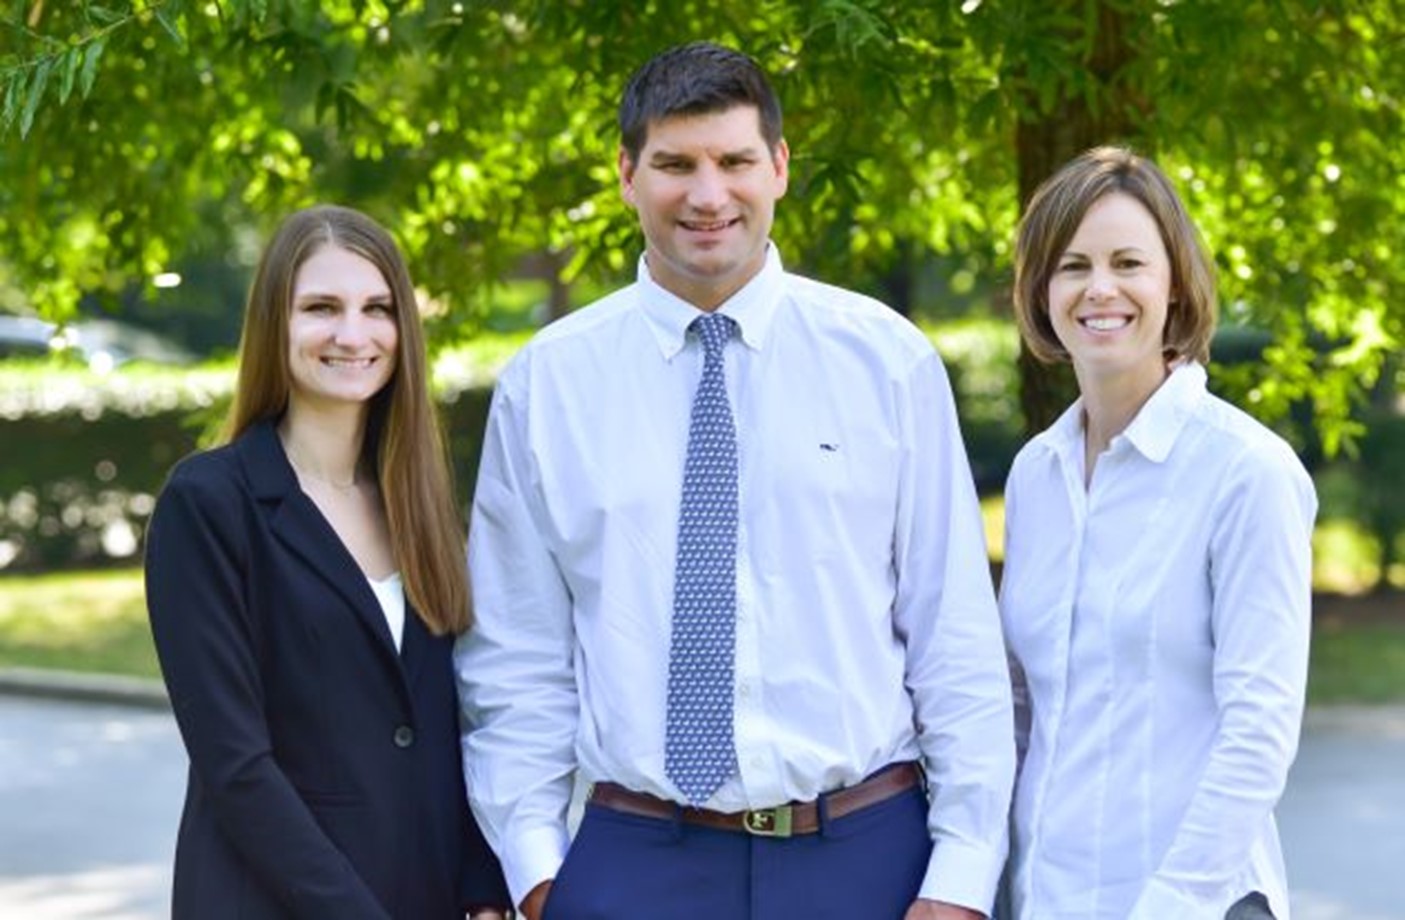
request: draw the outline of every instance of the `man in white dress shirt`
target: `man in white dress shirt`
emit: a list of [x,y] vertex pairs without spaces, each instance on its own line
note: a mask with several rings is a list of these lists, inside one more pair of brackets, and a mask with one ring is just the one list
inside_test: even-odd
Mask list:
[[[775,93],[750,57],[701,42],[662,52],[633,75],[620,104],[622,193],[638,214],[647,244],[635,283],[544,329],[503,371],[493,400],[475,498],[469,552],[478,626],[457,647],[469,797],[527,919],[844,917],[941,920],[986,916],[1005,857],[1007,811],[1014,766],[1009,680],[978,510],[946,372],[926,338],[899,315],[869,298],[787,273],[769,236],[776,201],[786,192],[789,155]],[[565,820],[577,770],[593,790],[574,842]]]

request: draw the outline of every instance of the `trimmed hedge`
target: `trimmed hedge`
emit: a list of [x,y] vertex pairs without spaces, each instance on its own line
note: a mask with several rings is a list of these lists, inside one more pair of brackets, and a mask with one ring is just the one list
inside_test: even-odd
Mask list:
[[[208,444],[227,408],[232,392],[233,366],[228,364],[189,371],[149,368],[96,375],[84,369],[8,362],[0,366],[0,571],[34,571],[127,564],[141,554],[144,530],[169,469],[180,458]],[[494,370],[460,357],[450,357],[436,365],[436,386],[462,500],[466,506],[477,465]]]
[[[234,368],[229,362],[190,369],[124,368],[103,376],[75,367],[8,361],[0,364],[0,571],[33,571],[129,563],[140,555],[144,530],[168,471],[177,460],[209,442],[230,400]],[[1021,439],[1015,361],[1018,347],[1013,328],[995,320],[964,320],[929,331],[949,369],[960,403],[963,431],[980,491],[998,491]],[[444,353],[435,362],[435,389],[448,435],[461,505],[466,509],[474,483],[493,380],[498,369],[522,343],[524,336],[483,337],[468,346]]]

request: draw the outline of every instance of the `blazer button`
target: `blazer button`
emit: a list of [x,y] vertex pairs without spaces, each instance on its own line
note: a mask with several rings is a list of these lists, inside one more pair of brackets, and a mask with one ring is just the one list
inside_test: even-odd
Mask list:
[[393,734],[393,742],[396,747],[404,749],[410,747],[414,744],[415,736],[414,730],[409,725],[400,725],[395,730]]

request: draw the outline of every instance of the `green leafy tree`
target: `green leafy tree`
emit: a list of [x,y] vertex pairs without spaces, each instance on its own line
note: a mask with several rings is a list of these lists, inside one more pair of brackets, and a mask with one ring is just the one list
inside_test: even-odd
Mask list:
[[[1230,5],[1209,0],[813,0],[656,2],[416,0],[7,0],[0,15],[0,250],[13,278],[45,313],[62,318],[85,291],[113,290],[153,275],[195,244],[247,253],[249,227],[261,233],[287,209],[321,198],[355,202],[393,225],[409,249],[417,279],[447,308],[438,336],[474,329],[496,279],[531,269],[563,289],[582,278],[614,279],[629,271],[640,240],[616,189],[613,106],[625,76],[655,50],[702,36],[746,48],[777,78],[794,152],[792,191],[775,230],[789,262],[817,276],[886,293],[902,307],[933,257],[996,290],[1008,282],[1011,239],[1021,203],[1058,164],[1091,144],[1123,140],[1155,156],[1180,183],[1218,258],[1227,319],[1272,330],[1263,359],[1225,370],[1220,381],[1258,414],[1277,420],[1306,403],[1329,451],[1360,429],[1351,412],[1367,391],[1398,388],[1381,370],[1402,334],[1402,213],[1405,209],[1401,0],[1248,0]],[[1067,401],[1067,379],[1025,362],[1023,411],[1031,428],[1044,424]]]

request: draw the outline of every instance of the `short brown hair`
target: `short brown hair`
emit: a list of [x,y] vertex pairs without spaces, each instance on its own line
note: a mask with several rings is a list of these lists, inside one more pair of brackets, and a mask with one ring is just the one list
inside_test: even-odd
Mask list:
[[355,253],[378,268],[391,292],[398,333],[396,361],[391,379],[371,401],[362,459],[377,474],[393,551],[410,605],[435,635],[463,631],[472,623],[464,556],[464,528],[457,512],[452,475],[439,422],[429,395],[425,342],[415,294],[404,259],[390,234],[370,217],[350,208],[320,204],[294,213],[284,221],[262,255],[246,306],[234,400],[223,432],[230,441],[257,422],[280,418],[287,408],[292,382],[289,360],[289,325],[295,281],[303,263],[329,245]]
[[650,125],[672,117],[720,113],[741,106],[755,106],[759,114],[761,133],[773,156],[782,139],[782,112],[777,96],[759,65],[745,54],[711,42],[695,42],[665,50],[646,62],[632,75],[621,97],[617,115],[622,145],[630,161],[636,163],[646,143]]
[[1163,352],[1169,358],[1190,358],[1205,364],[1216,322],[1216,292],[1213,265],[1201,237],[1169,179],[1155,164],[1125,148],[1108,146],[1091,149],[1069,162],[1039,187],[1029,203],[1018,229],[1015,258],[1014,307],[1021,333],[1032,354],[1048,364],[1068,359],[1068,353],[1055,333],[1049,316],[1048,287],[1060,259],[1092,204],[1108,194],[1123,193],[1140,202],[1156,221],[1171,264],[1171,290]]

